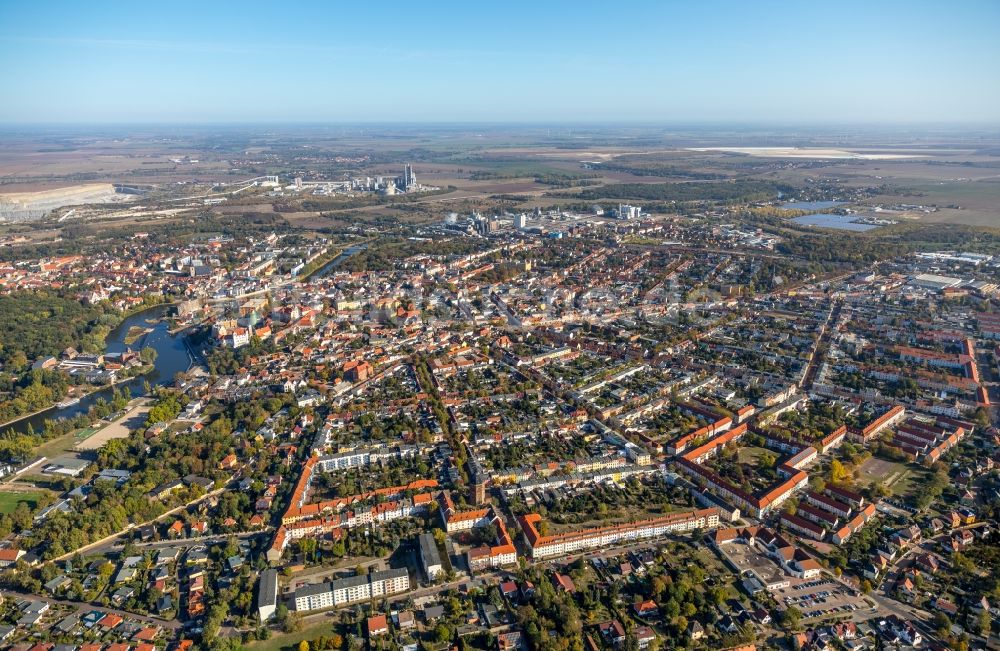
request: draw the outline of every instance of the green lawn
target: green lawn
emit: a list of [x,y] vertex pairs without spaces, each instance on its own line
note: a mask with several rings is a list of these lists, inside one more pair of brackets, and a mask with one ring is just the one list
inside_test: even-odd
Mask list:
[[78,441],[76,432],[73,431],[45,442],[35,449],[35,454],[47,457],[51,459],[63,453],[72,451]]
[[247,647],[253,651],[286,651],[290,649],[294,650],[301,640],[312,640],[324,635],[329,636],[334,630],[335,619],[331,617],[329,621],[323,621],[303,627],[299,632],[275,634],[269,639],[250,643]]
[[890,488],[893,496],[901,498],[909,498],[918,494],[930,478],[931,472],[924,468],[912,466],[907,468],[897,481],[894,482]]
[[878,482],[884,483],[888,488],[892,496],[902,499],[906,499],[918,493],[931,474],[927,469],[915,464],[911,464],[872,457],[865,461],[859,468],[857,483],[859,487],[866,487]]
[[777,459],[780,455],[765,448],[754,446],[744,446],[739,448],[738,453],[738,458],[740,463],[750,465],[755,467],[759,465],[761,457],[765,455],[769,455],[773,458]]
[[24,492],[0,491],[0,513],[12,513],[20,502],[26,502],[33,510],[37,504],[40,493],[36,492]]

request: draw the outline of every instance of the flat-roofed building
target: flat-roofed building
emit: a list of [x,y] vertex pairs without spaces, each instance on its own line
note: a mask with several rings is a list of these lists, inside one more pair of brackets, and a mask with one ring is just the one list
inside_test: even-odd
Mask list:
[[909,285],[931,289],[940,290],[957,286],[963,283],[962,279],[954,277],[943,276],[932,274],[918,274],[909,281]]
[[329,582],[307,585],[296,590],[292,598],[296,612],[317,610],[397,594],[410,590],[409,574],[405,568],[373,572],[367,575],[360,575]]

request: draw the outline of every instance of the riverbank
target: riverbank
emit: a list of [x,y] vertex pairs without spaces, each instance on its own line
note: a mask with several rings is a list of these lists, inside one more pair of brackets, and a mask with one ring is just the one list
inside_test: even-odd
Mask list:
[[[72,388],[80,385],[72,385],[66,395],[54,401],[50,405],[19,415],[0,424],[0,433],[5,431],[16,424],[56,409],[63,409],[59,404],[68,399],[75,399],[81,401],[94,394],[105,390],[112,389],[119,384],[133,380],[136,376],[130,376],[125,378],[118,379],[111,383],[90,388],[83,392],[71,396]],[[110,331],[105,341],[105,352],[113,352],[108,349],[108,343],[114,333],[120,329],[131,319],[150,311],[175,305],[178,301],[163,301],[145,304],[122,311],[118,322]],[[153,332],[155,328],[138,325],[130,325],[121,341],[127,348],[132,348],[138,340],[143,339]],[[142,376],[150,373],[153,369],[141,372]],[[157,320],[163,320],[162,314]]]
[[140,376],[119,378],[113,383],[92,388],[74,405],[61,408],[54,405],[10,420],[0,427],[0,432],[12,429],[20,433],[26,432],[30,426],[36,431],[40,431],[48,420],[71,418],[87,413],[100,397],[110,400],[116,387],[127,386],[133,396],[143,396],[145,383],[160,385],[172,382],[175,374],[190,370],[198,361],[197,355],[193,355],[184,335],[169,333],[166,317],[170,310],[171,303],[161,303],[133,311],[108,334],[105,340],[105,353],[121,353],[136,347],[125,342],[128,332],[136,326],[152,330],[135,342],[145,348],[152,348],[158,354],[151,368]]
[[[125,377],[119,378],[110,383],[92,387],[82,393],[73,396],[77,403],[94,394],[116,388],[119,385],[130,382],[145,375],[147,375],[155,370],[155,365],[143,365],[144,370],[139,373]],[[57,402],[30,413],[21,415],[0,425],[0,432],[4,432],[8,428],[22,421],[59,407],[60,402],[64,401],[70,396],[66,395]]]
[[147,415],[154,403],[153,399],[142,397],[130,402],[124,414],[120,417],[104,425],[85,438],[76,442],[74,448],[79,451],[91,451],[100,449],[104,444],[113,439],[127,438],[132,430],[144,423]]
[[5,432],[8,428],[12,428],[12,426],[24,420],[29,419],[52,409],[58,406],[58,403],[53,403],[52,405],[24,414],[0,424],[0,433]]
[[358,242],[347,243],[333,247],[323,254],[314,259],[299,276],[299,282],[306,282],[330,267],[339,260],[355,254],[366,248],[372,242],[377,238],[372,237]]
[[348,248],[347,244],[337,247],[332,247],[322,254],[318,256],[306,266],[304,270],[300,273],[298,278],[299,282],[306,282],[319,271],[334,260]]

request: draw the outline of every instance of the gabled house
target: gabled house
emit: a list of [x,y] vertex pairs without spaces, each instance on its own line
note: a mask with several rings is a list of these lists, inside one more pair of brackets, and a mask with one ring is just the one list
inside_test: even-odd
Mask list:
[[655,601],[649,600],[644,601],[633,604],[633,608],[637,616],[644,618],[652,617],[658,615],[659,611],[658,606]]
[[620,622],[616,619],[603,622],[598,625],[598,630],[605,643],[616,647],[624,644],[626,637],[624,628]]

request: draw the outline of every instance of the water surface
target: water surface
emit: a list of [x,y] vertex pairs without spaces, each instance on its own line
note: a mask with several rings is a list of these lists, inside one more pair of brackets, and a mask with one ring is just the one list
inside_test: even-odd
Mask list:
[[[154,385],[171,383],[175,375],[190,368],[192,361],[182,333],[170,335],[167,321],[161,319],[170,313],[172,306],[158,305],[129,316],[117,327],[109,333],[106,339],[106,353],[119,353],[127,349],[138,350],[144,347],[156,349],[157,355],[153,371],[116,385],[120,388],[127,387],[133,396],[142,395],[145,380]],[[3,426],[2,431],[13,429],[18,432],[26,432],[29,424],[37,431],[42,431],[46,420],[71,417],[85,412],[101,397],[110,401],[115,388],[107,387],[83,397],[79,403],[62,408],[54,407]],[[125,344],[124,340],[132,326],[152,328],[152,332],[141,337],[130,346]]]
[[845,215],[819,213],[797,217],[789,220],[798,224],[803,225],[859,232],[867,231],[879,227],[875,224],[859,223],[852,220],[860,218],[855,215]]

